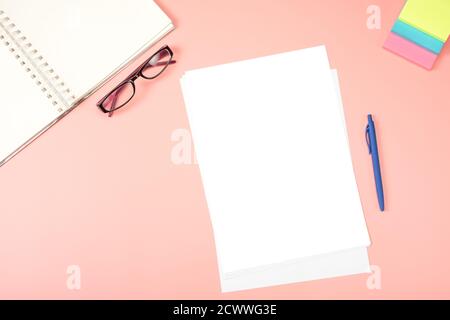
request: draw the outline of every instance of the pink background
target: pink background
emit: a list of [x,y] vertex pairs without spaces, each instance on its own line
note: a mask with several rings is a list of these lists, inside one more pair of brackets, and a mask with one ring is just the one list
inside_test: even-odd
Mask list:
[[[173,47],[178,62],[155,82],[139,82],[137,98],[132,105],[109,119],[96,109],[95,102],[131,68],[78,108],[0,170],[0,298],[172,298],[238,298],[274,299],[333,298],[450,298],[450,112],[448,94],[450,86],[450,47],[446,46],[433,71],[428,72],[382,49],[382,45],[404,2],[400,0],[282,0],[209,0],[157,1],[174,21],[178,29],[162,41]],[[371,264],[381,267],[382,290],[369,290],[366,285],[368,274],[226,294],[220,293],[213,235],[197,165],[175,165],[171,160],[172,147],[177,144],[170,137],[176,129],[189,127],[179,84],[179,77],[189,69],[319,45],[326,44],[332,65],[339,71],[356,175],[369,230],[373,243],[369,251]],[[363,134],[368,112],[374,114],[377,124],[387,209],[383,215],[378,212],[371,164]],[[372,4],[381,6],[382,30],[368,30],[366,8]],[[81,268],[81,290],[67,290],[66,267],[78,264]]]

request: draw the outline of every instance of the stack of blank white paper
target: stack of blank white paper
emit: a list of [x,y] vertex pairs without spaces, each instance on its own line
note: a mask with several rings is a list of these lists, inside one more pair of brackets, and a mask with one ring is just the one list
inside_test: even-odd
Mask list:
[[182,88],[215,237],[222,292],[370,272],[367,250],[370,243],[353,171],[341,101],[337,73],[330,69],[325,46],[312,48],[186,72],[181,81]]

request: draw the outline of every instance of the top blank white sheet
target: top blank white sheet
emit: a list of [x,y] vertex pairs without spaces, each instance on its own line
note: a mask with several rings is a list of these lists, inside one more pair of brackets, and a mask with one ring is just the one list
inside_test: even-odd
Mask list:
[[279,263],[295,259],[340,251],[353,248],[370,246],[370,242],[353,171],[345,129],[331,74],[325,47],[318,47],[187,72],[181,82],[198,161],[214,231],[220,271],[226,273]]

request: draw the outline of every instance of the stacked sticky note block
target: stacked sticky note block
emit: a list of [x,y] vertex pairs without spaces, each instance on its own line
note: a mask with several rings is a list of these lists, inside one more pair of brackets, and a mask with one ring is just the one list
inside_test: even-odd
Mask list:
[[432,69],[435,62],[450,34],[450,0],[409,0],[405,5],[398,19],[395,23],[384,45],[384,48],[405,58],[427,69]]

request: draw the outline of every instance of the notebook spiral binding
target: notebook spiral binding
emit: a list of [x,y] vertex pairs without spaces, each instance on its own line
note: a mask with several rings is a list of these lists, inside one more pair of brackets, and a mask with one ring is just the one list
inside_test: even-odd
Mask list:
[[4,44],[19,62],[30,76],[36,84],[56,108],[61,112],[65,111],[74,101],[76,97],[72,93],[61,78],[47,62],[44,58],[33,46],[6,14],[3,10],[0,10],[0,42]]

